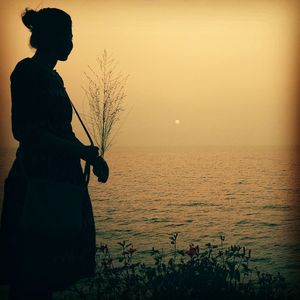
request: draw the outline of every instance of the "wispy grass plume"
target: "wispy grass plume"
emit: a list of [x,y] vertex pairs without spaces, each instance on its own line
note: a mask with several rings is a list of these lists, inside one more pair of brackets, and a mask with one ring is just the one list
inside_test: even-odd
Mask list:
[[83,88],[88,99],[89,109],[89,114],[86,116],[88,125],[90,129],[95,143],[99,148],[101,157],[110,148],[120,127],[120,114],[124,111],[125,87],[127,81],[128,75],[126,76],[117,70],[118,65],[114,58],[104,50],[101,56],[97,58],[97,68],[94,69],[88,65],[88,71],[84,73],[87,80],[87,86]]

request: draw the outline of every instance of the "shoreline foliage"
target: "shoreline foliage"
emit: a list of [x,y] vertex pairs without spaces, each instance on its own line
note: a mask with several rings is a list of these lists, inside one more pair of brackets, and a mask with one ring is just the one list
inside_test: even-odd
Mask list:
[[[172,248],[171,255],[167,256],[163,249],[159,250],[153,247],[150,254],[154,261],[153,265],[147,265],[142,262],[135,262],[134,256],[137,251],[132,244],[125,241],[119,243],[121,254],[117,259],[113,258],[106,244],[97,245],[97,267],[95,277],[83,279],[65,291],[74,295],[69,298],[65,295],[63,299],[74,299],[87,300],[106,300],[110,299],[135,300],[153,299],[157,300],[164,299],[270,299],[292,299],[286,280],[279,272],[275,275],[261,272],[256,268],[250,267],[251,251],[238,245],[224,246],[225,236],[220,234],[220,245],[208,243],[202,246],[192,244],[186,249],[177,249],[178,232],[170,236],[170,243]],[[120,266],[115,266],[113,262],[118,262]]]

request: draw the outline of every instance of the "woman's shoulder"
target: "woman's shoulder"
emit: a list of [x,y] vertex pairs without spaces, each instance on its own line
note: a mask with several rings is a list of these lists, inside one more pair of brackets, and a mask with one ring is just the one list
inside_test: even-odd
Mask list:
[[28,57],[21,60],[17,63],[10,76],[10,78],[11,80],[18,77],[24,78],[24,80],[28,79],[36,74],[38,70],[33,62],[31,58]]

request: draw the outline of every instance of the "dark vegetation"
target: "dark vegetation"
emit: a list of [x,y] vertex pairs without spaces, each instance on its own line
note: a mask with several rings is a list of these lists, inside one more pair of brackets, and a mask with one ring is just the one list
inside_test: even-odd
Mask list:
[[153,249],[149,252],[155,262],[150,266],[142,262],[135,262],[134,256],[137,250],[133,248],[132,244],[125,241],[119,243],[121,250],[121,255],[118,259],[120,266],[116,267],[107,245],[97,245],[97,271],[95,277],[81,280],[67,290],[59,294],[59,299],[79,299],[86,300],[95,299],[99,300],[118,299],[151,299],[155,300],[164,299],[271,299],[292,299],[285,278],[279,273],[274,275],[261,272],[256,268],[250,267],[251,251],[238,245],[224,246],[225,236],[221,235],[219,246],[208,243],[202,246],[191,244],[187,250],[177,249],[177,232],[169,238],[172,248],[171,255],[166,256],[163,250]]

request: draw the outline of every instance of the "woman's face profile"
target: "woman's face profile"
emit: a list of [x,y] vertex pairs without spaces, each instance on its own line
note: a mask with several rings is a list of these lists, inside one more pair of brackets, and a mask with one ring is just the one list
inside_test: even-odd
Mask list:
[[69,29],[60,33],[58,37],[56,52],[57,50],[57,59],[61,61],[66,61],[73,48],[73,44],[72,40],[73,36],[72,32],[72,28],[69,28]]

